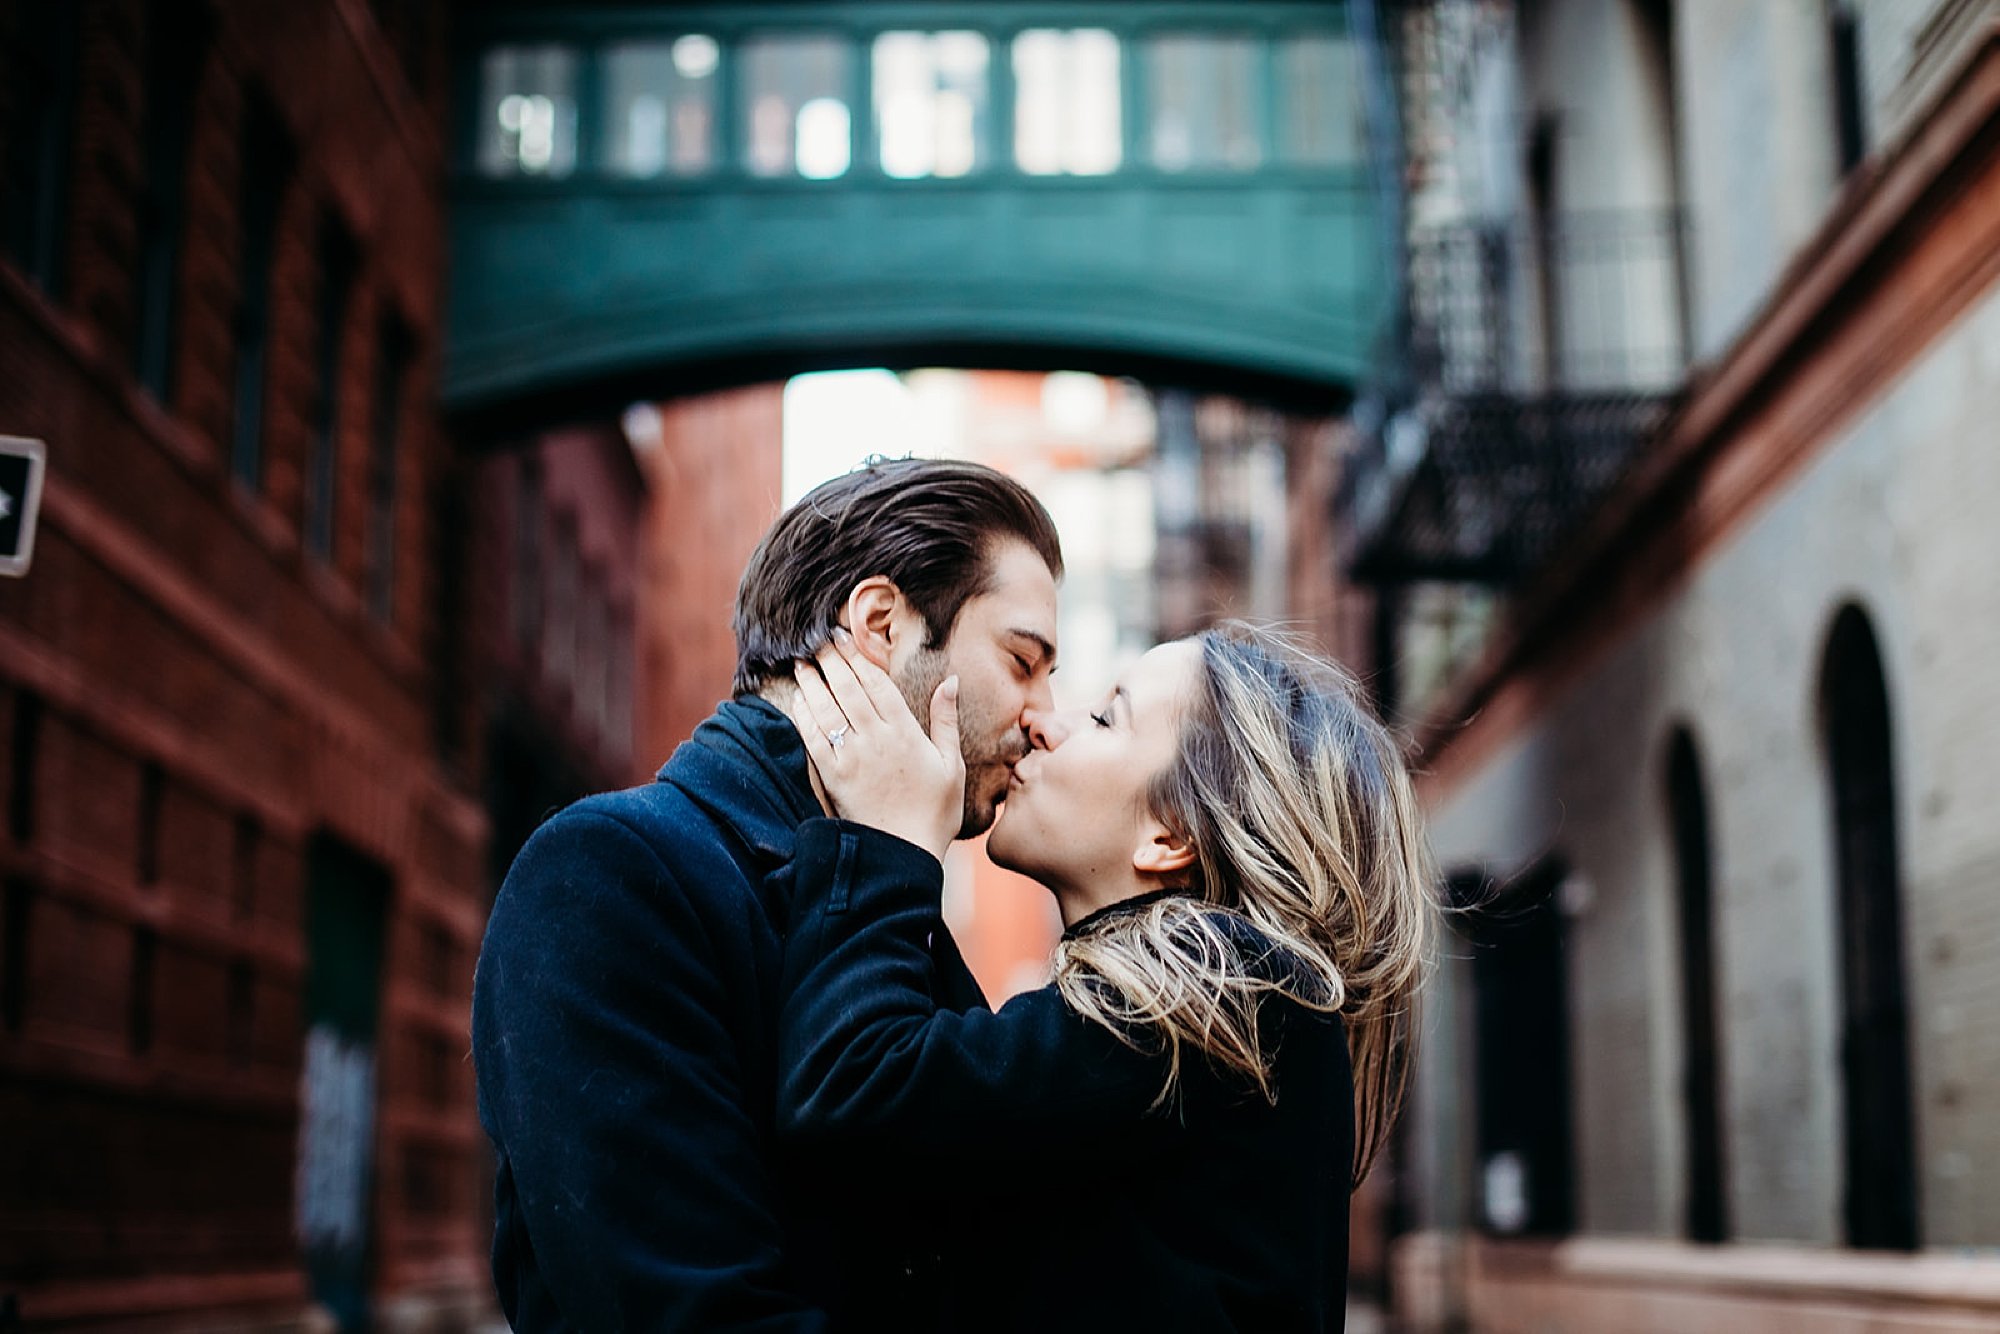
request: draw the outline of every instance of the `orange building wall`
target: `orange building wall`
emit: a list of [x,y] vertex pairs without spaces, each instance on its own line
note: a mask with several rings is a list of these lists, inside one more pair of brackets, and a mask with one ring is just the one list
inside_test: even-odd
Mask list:
[[1051,893],[1039,883],[999,867],[986,857],[984,837],[957,847],[947,870],[954,887],[947,892],[946,919],[956,942],[989,1001],[996,1006],[1013,995],[1047,983],[1049,957],[1062,927]]
[[659,441],[638,451],[651,493],[642,522],[640,587],[637,602],[639,658],[633,781],[646,779],[729,692],[736,656],[730,620],[739,577],[759,538],[781,510],[783,384],[773,382],[661,405]]

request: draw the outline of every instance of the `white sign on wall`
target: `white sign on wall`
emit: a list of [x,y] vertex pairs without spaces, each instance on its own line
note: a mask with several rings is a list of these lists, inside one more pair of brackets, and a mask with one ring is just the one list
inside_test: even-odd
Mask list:
[[0,435],[0,575],[18,577],[26,573],[31,559],[45,463],[45,446],[41,440]]

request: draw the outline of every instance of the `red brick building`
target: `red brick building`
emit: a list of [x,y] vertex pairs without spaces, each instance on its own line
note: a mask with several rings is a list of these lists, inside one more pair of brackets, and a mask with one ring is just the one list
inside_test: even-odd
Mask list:
[[638,611],[640,694],[635,762],[639,776],[648,777],[730,691],[736,656],[731,620],[738,581],[757,543],[780,512],[783,441],[783,385],[769,382],[664,404],[633,431],[650,491],[644,526],[641,579],[646,592]]
[[639,549],[646,488],[629,443],[612,425],[549,430],[525,442],[509,441],[471,468],[469,558],[452,576],[466,594],[454,629],[468,640],[444,658],[474,665],[476,688],[455,699],[461,725],[474,740],[490,828],[490,884],[497,887],[514,855],[549,811],[591,792],[626,786],[650,776],[654,761],[634,750]]
[[284,1325],[322,1303],[353,1321],[370,1304],[379,1324],[474,1309],[486,1301],[478,1199],[484,1151],[472,1113],[464,1008],[483,914],[485,818],[464,780],[472,752],[439,704],[454,682],[439,665],[440,598],[437,515],[450,452],[435,413],[443,233],[443,6],[332,0],[280,4],[4,1],[0,24],[0,431],[48,441],[48,477],[33,569],[0,585],[0,1300],[31,1328],[197,1317]]

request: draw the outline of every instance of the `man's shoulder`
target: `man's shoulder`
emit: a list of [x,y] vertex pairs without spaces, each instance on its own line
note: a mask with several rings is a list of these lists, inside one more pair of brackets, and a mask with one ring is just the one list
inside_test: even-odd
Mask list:
[[607,923],[624,922],[617,930],[638,929],[637,922],[704,920],[727,935],[762,915],[747,909],[761,902],[762,871],[734,833],[670,784],[659,783],[594,794],[567,805],[544,819],[515,860],[497,897],[489,934],[508,922],[535,932],[546,931],[550,911],[566,913],[580,929],[604,930]]
[[653,780],[633,787],[595,793],[581,798],[550,813],[543,825],[605,821],[623,825],[642,837],[657,832],[669,833],[698,814],[686,797],[669,783]]
[[608,854],[621,845],[623,855],[644,855],[672,871],[696,865],[712,873],[717,859],[733,863],[740,861],[730,846],[733,841],[708,810],[670,783],[656,780],[633,787],[588,795],[551,813],[537,830],[535,837],[574,846],[580,841],[587,846],[603,847]]

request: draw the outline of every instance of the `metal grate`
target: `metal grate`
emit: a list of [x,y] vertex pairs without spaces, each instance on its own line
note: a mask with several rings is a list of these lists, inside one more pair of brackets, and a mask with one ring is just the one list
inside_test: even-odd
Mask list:
[[1422,450],[1392,478],[1387,451],[1358,461],[1357,474],[1379,468],[1393,493],[1383,502],[1380,523],[1357,543],[1350,557],[1354,577],[1365,582],[1386,583],[1433,579],[1504,585],[1515,582],[1552,554],[1618,478],[1636,448],[1663,420],[1669,401],[1663,394],[1552,394],[1526,398],[1499,392],[1435,398],[1422,410]]
[[1685,371],[1688,343],[1680,264],[1683,225],[1671,210],[1596,211],[1535,222],[1426,228],[1412,235],[1408,252],[1408,363],[1416,389],[1415,406],[1368,431],[1345,476],[1352,573],[1369,583],[1441,578],[1509,585],[1549,556],[1616,480],[1641,439],[1658,427]]
[[1665,390],[1677,384],[1685,367],[1688,341],[1680,262],[1684,227],[1673,210],[1599,210],[1565,214],[1543,222],[1432,227],[1414,233],[1408,251],[1412,370],[1420,382],[1449,392]]

